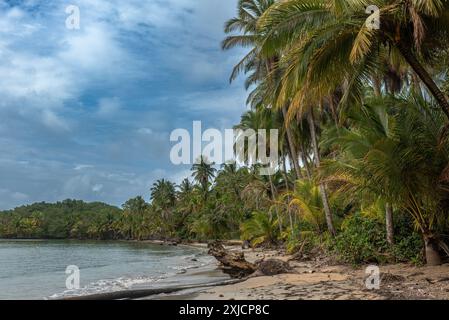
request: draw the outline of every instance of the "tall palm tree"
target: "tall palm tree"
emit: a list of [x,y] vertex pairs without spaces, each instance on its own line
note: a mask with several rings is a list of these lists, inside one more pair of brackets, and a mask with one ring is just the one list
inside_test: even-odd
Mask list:
[[[258,103],[262,102],[262,107],[272,107],[277,105],[276,101],[282,94],[280,77],[284,70],[278,67],[280,58],[283,54],[284,48],[278,48],[272,51],[269,55],[263,54],[264,43],[272,30],[258,28],[261,18],[271,11],[274,4],[273,2],[267,3],[263,3],[269,4],[264,11],[258,10],[259,15],[250,19],[251,24],[245,28],[241,24],[239,29],[252,36],[244,43],[247,45],[251,44],[254,50],[249,59],[245,57],[235,70],[234,68],[234,73],[243,70],[252,72],[248,78],[247,85],[257,84],[256,88],[250,95],[249,99],[254,102]],[[287,123],[292,119],[288,117],[288,111],[287,106],[290,102],[290,98],[286,98],[279,104],[284,119],[287,139],[295,170],[298,180],[301,176],[298,160],[298,156],[290,127]],[[327,219],[329,232],[333,235],[336,234],[332,218],[332,213],[328,201],[326,186],[323,184],[321,187],[322,197]],[[309,126],[314,143],[315,162],[319,167],[319,154],[317,146],[317,139],[315,129],[315,124],[313,120],[309,122]],[[234,42],[229,42],[231,38],[225,39],[223,47],[226,48],[234,46]],[[234,31],[233,29],[229,30],[224,31]],[[240,5],[245,2],[239,2]],[[256,23],[256,28],[253,27]]]
[[[318,139],[316,131],[316,126],[313,107],[308,111],[307,118],[312,142],[314,158],[316,168],[320,168],[321,164],[321,157],[319,148],[318,143]],[[327,185],[322,182],[318,185],[320,190],[327,224],[329,233],[333,236],[335,236],[336,232],[333,221],[333,214],[330,207],[329,198],[327,189]]]
[[206,198],[209,191],[209,187],[213,178],[215,177],[216,170],[213,166],[214,164],[209,163],[205,157],[201,155],[198,163],[194,164],[191,169],[192,171],[192,176],[199,185],[204,196]]
[[[339,85],[344,84],[345,88],[344,99],[360,99],[362,87],[381,66],[379,56],[397,52],[403,57],[426,86],[449,119],[449,103],[444,95],[421,62],[420,56],[428,60],[434,58],[436,52],[447,47],[447,41],[449,30],[449,2],[440,0],[417,1],[383,0],[376,1],[376,5],[380,8],[380,29],[367,27],[367,15],[364,14],[369,1],[349,0],[330,2],[326,0],[290,0],[276,3],[267,10],[258,22],[258,31],[266,35],[262,51],[269,55],[278,52],[279,48],[286,49],[280,63],[285,66],[284,85],[284,101],[291,94],[295,95],[294,107],[298,108],[312,90],[319,96],[325,96]],[[380,50],[386,46],[389,50]]]
[[[233,69],[230,80],[232,82],[242,71],[248,76],[245,85],[247,89],[253,85],[263,81],[272,70],[276,62],[276,58],[271,57],[267,59],[263,58],[260,52],[260,46],[265,36],[257,30],[258,19],[277,1],[273,0],[240,0],[238,3],[238,13],[237,17],[230,19],[225,25],[225,33],[229,34],[222,43],[223,50],[228,50],[237,46],[246,48],[249,47],[250,51]],[[286,126],[285,131],[287,138],[287,142],[292,158],[291,160],[298,179],[301,175],[298,160],[298,154],[294,142],[294,138],[290,128]],[[257,94],[257,89],[249,97],[248,102],[253,100],[253,107],[257,105],[254,101]],[[287,111],[285,106],[281,109],[285,118]],[[239,32],[238,35],[233,33]]]
[[144,222],[144,217],[148,212],[149,206],[141,196],[128,200],[123,206],[123,218],[119,223],[122,231],[128,239],[141,239],[145,236],[147,226]]
[[176,199],[176,195],[175,184],[169,181],[162,179],[155,182],[151,188],[151,195],[152,203],[156,210],[160,211],[163,219],[168,220],[175,204]]

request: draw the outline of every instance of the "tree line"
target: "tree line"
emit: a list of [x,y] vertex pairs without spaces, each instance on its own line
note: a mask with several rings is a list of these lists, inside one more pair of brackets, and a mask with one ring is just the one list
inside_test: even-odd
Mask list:
[[[164,179],[153,183],[149,204],[140,196],[125,203],[121,209],[104,208],[90,215],[58,214],[63,236],[104,237],[130,239],[173,238],[202,240],[239,238],[250,241],[254,246],[280,245],[290,252],[321,250],[350,263],[405,261],[435,265],[442,263],[449,252],[447,245],[449,198],[449,106],[448,102],[449,84],[449,0],[410,1],[318,0],[239,0],[236,16],[227,22],[224,30],[228,34],[221,46],[225,50],[241,47],[248,50],[232,71],[230,81],[244,75],[250,110],[242,115],[235,129],[279,129],[279,163],[273,176],[258,175],[258,165],[249,165],[249,159],[238,159],[244,166],[229,163],[219,167],[202,158],[192,168],[192,175],[178,185]],[[24,224],[34,226],[34,211],[20,208],[1,215],[0,236],[22,235],[13,231]],[[373,4],[380,8],[380,29],[370,28],[367,22],[366,7]],[[71,223],[64,227],[63,221],[69,215]]]

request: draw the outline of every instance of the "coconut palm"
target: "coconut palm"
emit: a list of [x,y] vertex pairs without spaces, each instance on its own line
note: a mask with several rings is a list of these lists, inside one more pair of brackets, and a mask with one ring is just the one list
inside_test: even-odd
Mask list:
[[[262,103],[264,107],[270,107],[271,101],[266,102],[266,97],[265,93],[268,91],[263,84],[267,84],[266,80],[268,76],[273,70],[276,64],[278,58],[274,56],[266,58],[261,55],[260,48],[265,35],[257,30],[258,19],[277,1],[273,0],[240,0],[238,3],[238,16],[229,20],[225,26],[225,33],[230,34],[222,43],[223,50],[227,50],[238,46],[246,48],[249,46],[250,50],[234,68],[231,75],[230,81],[235,80],[238,75],[243,72],[247,77],[245,85],[246,89],[250,88],[253,85],[257,85],[256,89],[249,95],[248,102],[253,108],[260,107]],[[291,130],[288,126],[285,128],[286,140],[294,169],[298,179],[301,176],[297,150],[294,143],[294,138]],[[287,111],[286,106],[283,106],[282,111],[285,118]]]
[[403,99],[381,100],[373,101],[358,108],[349,115],[351,126],[347,128],[340,128],[328,134],[327,143],[331,143],[340,151],[336,159],[327,161],[322,170],[322,180],[337,183],[339,190],[350,198],[352,197],[366,199],[374,195],[382,198],[398,208],[409,213],[412,217],[426,244],[426,258],[429,265],[440,264],[439,248],[449,251],[438,235],[439,227],[447,222],[447,202],[449,198],[448,170],[449,164],[449,140],[443,114],[417,98]]
[[[292,0],[279,2],[269,8],[259,20],[258,31],[266,36],[261,51],[270,56],[275,55],[281,47],[285,51],[280,63],[285,69],[283,84],[283,101],[294,95],[294,108],[300,108],[308,96],[326,96],[342,83],[345,87],[344,100],[361,98],[363,87],[382,66],[384,59],[379,56],[397,52],[403,57],[426,86],[444,112],[449,118],[449,105],[446,98],[421,62],[421,58],[429,60],[435,57],[435,52],[446,48],[449,29],[449,2],[441,0],[417,1],[388,1],[384,0],[372,1],[347,0],[331,2],[324,0]],[[374,3],[380,10],[380,28],[374,28],[367,25],[366,7]]]
[[151,195],[152,203],[156,210],[160,212],[161,216],[164,220],[168,220],[176,200],[176,195],[175,184],[169,181],[162,179],[155,182],[151,188]]
[[242,239],[246,240],[250,240],[253,246],[264,244],[274,244],[278,236],[277,220],[272,217],[274,216],[269,216],[262,212],[254,212],[252,218],[243,223],[241,227],[241,235]]
[[138,239],[140,240],[144,238],[148,231],[148,225],[144,221],[147,214],[148,214],[149,206],[141,196],[128,200],[123,206],[123,218],[119,221],[120,227],[126,238],[131,239]]
[[193,165],[191,169],[194,180],[198,183],[205,198],[206,198],[209,191],[209,187],[211,183],[211,181],[214,177],[217,170],[213,166],[214,164],[209,163],[205,157],[201,155],[198,162]]
[[301,181],[297,181],[294,188],[291,192],[284,194],[284,198],[289,199],[288,205],[292,211],[297,213],[301,220],[312,226],[313,230],[318,233],[322,233],[323,228],[326,224],[320,189],[313,182],[306,180]]

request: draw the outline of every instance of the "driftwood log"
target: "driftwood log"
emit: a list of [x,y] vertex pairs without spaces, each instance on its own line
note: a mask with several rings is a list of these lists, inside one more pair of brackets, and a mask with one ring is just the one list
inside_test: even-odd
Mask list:
[[210,255],[214,256],[221,264],[221,268],[225,273],[230,275],[233,278],[242,278],[250,275],[255,276],[270,276],[292,272],[292,269],[288,263],[277,259],[262,260],[254,264],[247,261],[244,256],[244,252],[233,252],[225,249],[222,243],[217,241],[208,244],[208,246]]
[[242,278],[247,276],[253,273],[257,270],[257,266],[245,260],[244,253],[242,252],[231,252],[225,249],[222,243],[218,241],[208,243],[209,252],[208,253],[216,258],[221,264],[221,268],[225,274],[229,274],[233,278]]

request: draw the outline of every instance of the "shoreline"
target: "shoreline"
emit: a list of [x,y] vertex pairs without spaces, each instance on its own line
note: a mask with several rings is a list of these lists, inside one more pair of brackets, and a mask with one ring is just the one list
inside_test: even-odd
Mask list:
[[[144,240],[140,241],[134,240],[114,240],[111,242],[119,242],[136,243],[160,246],[194,248],[198,251],[199,256],[194,260],[202,264],[196,266],[184,268],[180,265],[177,273],[169,275],[157,281],[149,283],[134,286],[128,289],[119,290],[80,295],[70,295],[48,300],[121,300],[138,299],[155,296],[162,294],[170,294],[186,290],[198,290],[209,287],[232,284],[243,281],[240,279],[232,279],[218,268],[217,260],[207,254],[207,243],[199,242],[191,242],[187,243],[183,242],[175,243],[171,241],[153,240]],[[205,259],[200,257],[208,257]]]
[[160,300],[413,300],[423,300],[436,299],[449,300],[449,264],[433,267],[424,266],[420,267],[408,264],[379,265],[380,277],[379,289],[367,289],[366,280],[368,276],[366,272],[367,265],[361,266],[354,266],[335,263],[328,257],[318,257],[307,260],[292,260],[292,256],[286,255],[277,250],[250,249],[244,250],[234,246],[230,250],[243,251],[247,260],[253,262],[262,258],[266,259],[273,258],[288,261],[293,269],[292,273],[270,276],[250,277],[232,284],[228,284],[200,289],[187,290],[169,294],[164,294],[147,297],[145,299]]
[[[316,256],[296,261],[293,256],[287,255],[281,250],[261,248],[253,249],[242,249],[238,241],[224,242],[226,249],[237,252],[243,252],[247,260],[253,263],[258,260],[274,258],[288,262],[293,269],[290,273],[273,276],[256,276],[243,279],[232,279],[221,271],[216,260],[212,257],[204,255],[208,244],[204,242],[181,242],[175,244],[169,241],[157,240],[136,241],[132,240],[115,240],[119,242],[136,242],[152,245],[189,247],[198,249],[206,258],[202,265],[184,269],[157,282],[133,286],[129,289],[78,296],[68,296],[56,298],[54,300],[104,300],[125,299],[148,300],[307,300],[403,300],[416,299],[420,300],[435,299],[449,300],[449,264],[433,267],[400,264],[380,265],[380,288],[376,290],[367,289],[365,283],[367,277],[366,266],[355,266],[342,264],[327,256]],[[14,241],[35,239],[0,239]],[[36,239],[41,241],[46,239]]]

